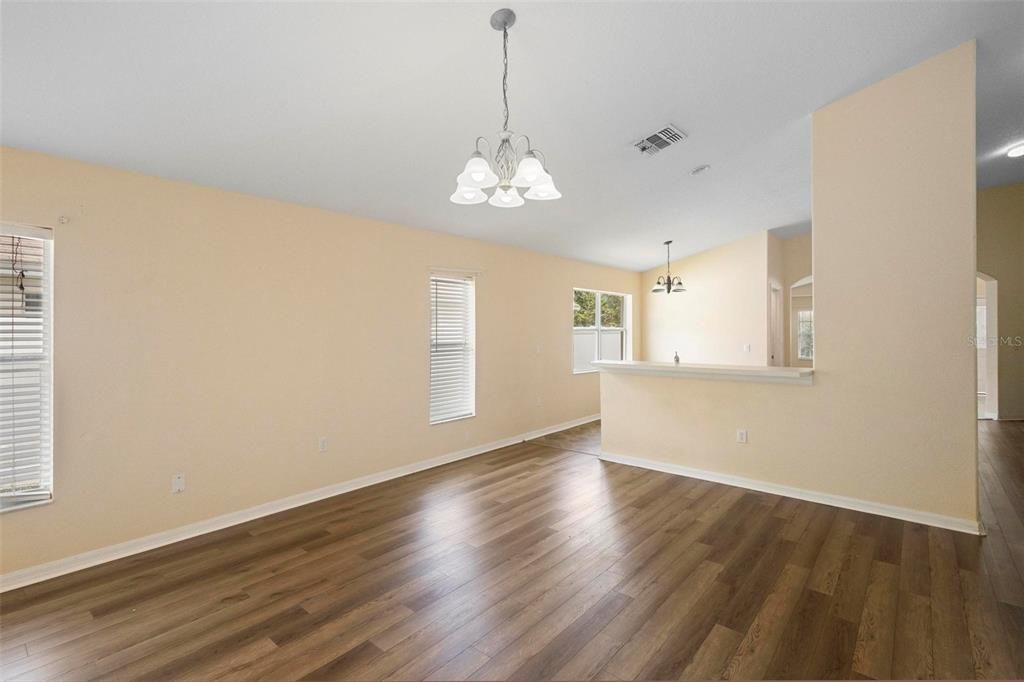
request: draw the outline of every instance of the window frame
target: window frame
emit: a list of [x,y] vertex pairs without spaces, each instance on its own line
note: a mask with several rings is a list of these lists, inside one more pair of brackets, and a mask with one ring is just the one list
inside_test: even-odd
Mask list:
[[43,315],[48,318],[48,333],[45,339],[45,355],[48,365],[45,388],[49,399],[47,432],[49,447],[48,455],[49,463],[49,490],[25,494],[23,500],[8,504],[0,503],[0,514],[3,514],[53,503],[56,492],[56,477],[54,435],[55,418],[54,381],[54,313],[55,309],[53,292],[55,287],[54,281],[55,243],[53,228],[0,221],[0,237],[19,237],[39,240],[48,242],[48,248],[44,249],[46,271],[48,275],[43,296]]
[[[795,344],[796,348],[797,360],[805,362],[814,362],[814,341],[815,331],[814,310],[812,306],[811,308],[802,308],[795,310],[796,332]],[[803,333],[805,323],[808,327],[811,343],[811,352],[809,356],[803,356],[802,351],[801,337]],[[809,314],[809,319],[805,321],[801,319],[803,313]]]
[[[573,287],[570,302],[570,326],[571,330],[570,357],[570,368],[573,375],[593,374],[599,371],[597,367],[581,370],[575,368],[575,345],[574,338],[577,331],[592,331],[597,335],[596,351],[597,357],[592,361],[600,361],[601,337],[601,332],[605,330],[612,331],[621,331],[623,337],[622,360],[632,360],[632,295],[622,292],[580,287]],[[595,327],[576,327],[574,323],[575,317],[575,296],[576,292],[594,293],[596,297],[595,306]],[[620,297],[623,299],[622,310],[622,327],[606,327],[601,324],[601,300],[604,295]]]
[[[427,277],[428,314],[427,337],[427,366],[428,376],[427,395],[428,401],[427,408],[427,420],[429,426],[436,426],[460,421],[477,417],[477,332],[476,328],[477,314],[477,295],[478,273],[474,271],[431,269]],[[468,344],[472,354],[469,385],[471,392],[470,400],[471,408],[469,413],[434,421],[431,412],[431,402],[432,380],[431,369],[433,358],[432,328],[433,314],[433,283],[434,279],[461,279],[470,281],[472,285],[472,300],[470,305],[471,331],[470,340]]]

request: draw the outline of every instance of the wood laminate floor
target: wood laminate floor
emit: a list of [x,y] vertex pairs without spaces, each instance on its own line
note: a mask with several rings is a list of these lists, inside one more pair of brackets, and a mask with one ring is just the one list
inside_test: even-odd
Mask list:
[[557,448],[572,450],[578,452],[595,455],[601,455],[601,432],[600,421],[595,421],[541,437],[530,442]]
[[503,449],[5,594],[1,602],[3,679],[90,679],[573,679],[1021,677],[1024,668],[1024,423],[980,422],[983,515],[990,535],[982,538],[600,461],[583,450],[594,448],[595,426]]

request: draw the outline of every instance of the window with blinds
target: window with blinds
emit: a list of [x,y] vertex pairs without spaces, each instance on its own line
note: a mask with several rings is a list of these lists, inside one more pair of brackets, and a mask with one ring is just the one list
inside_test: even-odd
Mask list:
[[52,491],[52,440],[51,355],[52,311],[51,283],[52,242],[48,237],[48,230],[2,224],[0,228],[0,509],[5,510],[50,499]]
[[475,288],[473,277],[432,275],[430,279],[431,313],[430,354],[430,424],[475,416]]

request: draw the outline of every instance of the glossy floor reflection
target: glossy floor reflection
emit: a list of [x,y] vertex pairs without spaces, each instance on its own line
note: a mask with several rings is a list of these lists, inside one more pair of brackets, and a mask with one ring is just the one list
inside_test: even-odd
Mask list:
[[595,455],[601,455],[601,424],[598,420],[535,439],[529,442],[545,445],[550,447],[563,449]]
[[398,679],[609,679],[1021,677],[1024,668],[1024,423],[981,422],[982,511],[990,534],[983,538],[601,461],[587,452],[600,440],[597,424],[513,446],[6,594],[2,601],[2,679]]

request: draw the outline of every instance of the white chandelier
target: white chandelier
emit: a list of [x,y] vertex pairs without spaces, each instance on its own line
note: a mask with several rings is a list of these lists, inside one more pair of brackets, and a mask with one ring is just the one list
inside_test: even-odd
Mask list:
[[[502,86],[504,121],[502,130],[498,134],[499,143],[490,160],[480,152],[480,141],[486,142],[490,152],[490,142],[484,136],[476,139],[476,149],[467,162],[464,170],[457,178],[457,188],[450,198],[453,203],[464,205],[480,204],[486,201],[492,206],[510,208],[522,206],[525,199],[545,201],[557,199],[562,196],[555,186],[552,178],[545,168],[547,162],[538,150],[532,148],[529,138],[524,135],[516,135],[509,130],[508,83],[508,30],[515,22],[515,13],[510,9],[499,9],[490,18],[491,27],[503,33],[503,67]],[[489,196],[483,190],[496,187],[495,191]],[[526,150],[520,155],[519,149],[524,141]],[[519,188],[529,188],[523,195],[519,195]]]
[[670,240],[663,243],[666,247],[666,274],[658,278],[655,285],[652,289],[652,293],[679,293],[686,291],[680,276],[672,276],[670,270],[670,244],[673,242]]

